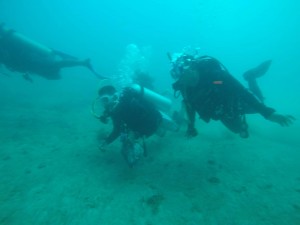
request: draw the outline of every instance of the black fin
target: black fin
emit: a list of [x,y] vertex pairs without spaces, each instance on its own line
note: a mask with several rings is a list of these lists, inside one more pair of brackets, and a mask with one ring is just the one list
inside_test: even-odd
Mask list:
[[108,78],[101,75],[97,73],[94,69],[91,64],[90,59],[86,59],[84,64],[97,78],[102,79],[108,79]]
[[253,79],[255,79],[264,75],[268,70],[272,62],[272,60],[267,60],[256,67],[245,72],[243,76],[245,80],[248,80],[246,81]]
[[264,98],[256,80],[256,78],[258,78],[264,75],[268,70],[272,62],[272,60],[267,60],[256,67],[247,71],[243,74],[244,79],[247,81],[248,81],[249,90],[262,102],[264,101]]

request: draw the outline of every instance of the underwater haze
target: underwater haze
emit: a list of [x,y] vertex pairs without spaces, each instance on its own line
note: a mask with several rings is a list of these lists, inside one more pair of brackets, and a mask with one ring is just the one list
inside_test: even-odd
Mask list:
[[[101,124],[91,113],[91,105],[96,97],[101,80],[85,67],[65,68],[61,69],[61,79],[49,80],[35,74],[27,75],[11,70],[0,62],[0,224],[17,225],[49,224],[154,225],[200,225],[300,225],[300,155],[299,124],[297,120],[289,127],[281,127],[264,119],[259,115],[248,115],[250,138],[244,139],[231,133],[218,122],[205,123],[197,119],[198,136],[192,139],[185,138],[185,127],[174,133],[170,132],[163,137],[150,137],[147,141],[149,153],[135,168],[128,168],[120,153],[120,141],[115,141],[103,154],[98,146],[111,129],[111,125]],[[149,73],[154,81],[155,90],[171,98],[175,107],[179,107],[181,99],[174,99],[170,71],[171,65],[166,53],[176,53],[195,48],[199,49],[200,54],[213,56],[221,61],[235,78],[246,86],[242,76],[244,72],[266,60],[272,60],[272,64],[267,74],[258,80],[268,106],[274,107],[278,112],[300,118],[299,90],[300,80],[300,2],[295,0],[280,1],[276,0],[187,0],[117,1],[75,0],[8,0],[0,0],[0,24],[46,46],[83,60],[90,59],[95,71],[101,75],[110,78],[122,86],[128,84],[136,69]]]

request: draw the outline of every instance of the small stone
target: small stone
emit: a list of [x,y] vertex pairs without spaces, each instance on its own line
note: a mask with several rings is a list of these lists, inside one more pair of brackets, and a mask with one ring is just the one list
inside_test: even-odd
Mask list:
[[208,182],[214,184],[219,184],[220,183],[220,179],[216,177],[210,177],[209,179],[208,177]]

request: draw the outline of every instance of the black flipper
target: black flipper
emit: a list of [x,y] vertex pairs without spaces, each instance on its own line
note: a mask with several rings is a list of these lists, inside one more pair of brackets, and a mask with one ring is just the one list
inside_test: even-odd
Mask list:
[[58,60],[55,62],[55,66],[59,69],[65,68],[68,67],[72,67],[81,66],[85,67],[91,71],[97,78],[102,79],[108,79],[108,78],[101,75],[97,73],[94,69],[91,64],[90,59],[82,60],[78,60],[77,58],[69,57],[65,57],[61,54],[57,54],[55,51],[54,54],[58,55],[63,59]]
[[[83,65],[89,69],[97,78],[102,79],[107,79],[107,77],[105,77],[97,73],[94,69],[91,64],[90,59],[86,59],[85,61],[84,59]],[[52,49],[53,53],[57,55],[66,60],[78,60],[78,58],[65,53],[57,50]]]
[[251,92],[262,102],[264,101],[264,98],[260,89],[257,83],[256,78],[263,76],[268,70],[272,62],[272,60],[268,60],[262,63],[258,66],[245,72],[243,75],[244,78],[247,82],[248,80],[248,85]]
[[248,80],[246,81],[253,79],[255,79],[264,75],[268,70],[272,62],[272,60],[268,60],[262,63],[258,66],[245,72],[243,76],[245,80]]
[[108,78],[101,75],[97,73],[94,69],[91,64],[90,59],[86,59],[84,63],[84,64],[97,78],[102,79],[108,79]]

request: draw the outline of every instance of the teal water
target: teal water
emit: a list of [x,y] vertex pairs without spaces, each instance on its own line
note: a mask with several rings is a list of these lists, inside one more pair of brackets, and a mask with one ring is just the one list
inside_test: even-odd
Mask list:
[[[267,121],[258,115],[249,115],[250,139],[243,140],[227,131],[221,124],[214,122],[207,124],[198,120],[197,127],[200,133],[196,139],[185,139],[183,129],[176,133],[168,133],[164,138],[152,137],[148,140],[149,156],[141,160],[137,168],[129,169],[119,152],[120,144],[117,140],[103,153],[98,150],[99,138],[103,138],[111,129],[110,125],[102,125],[90,114],[91,104],[97,93],[99,82],[90,72],[83,68],[62,69],[62,80],[51,81],[32,75],[33,83],[27,82],[20,73],[10,71],[1,65],[0,74],[0,224],[26,225],[31,224],[124,224],[148,225],[165,224],[295,225],[300,224],[300,180],[299,125],[297,121],[290,127],[284,128]],[[174,1],[73,1],[10,0],[0,2],[0,22],[4,22],[7,28],[11,28],[43,44],[83,59],[90,58],[96,70],[105,76],[126,78],[137,67],[147,70],[153,76],[157,90],[166,93],[172,93],[171,86],[172,80],[169,74],[170,66],[166,52],[179,52],[187,46],[199,47],[204,54],[208,54],[220,59],[233,75],[245,84],[241,76],[243,72],[267,59],[274,60],[270,69],[259,81],[266,98],[266,104],[275,108],[281,113],[300,117],[299,98],[300,45],[299,14],[300,4],[297,0],[277,1],[200,0]],[[130,44],[137,46],[136,52],[127,48]]]

